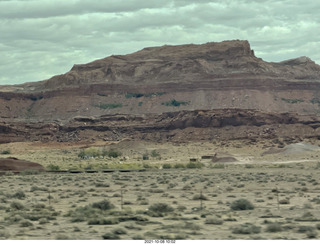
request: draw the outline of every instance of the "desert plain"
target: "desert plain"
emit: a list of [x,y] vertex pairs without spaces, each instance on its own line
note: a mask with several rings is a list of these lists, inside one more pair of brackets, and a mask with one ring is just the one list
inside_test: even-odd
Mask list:
[[[115,142],[104,141],[69,143],[14,142],[0,145],[1,157],[15,157],[42,164],[49,172],[37,172],[27,171],[17,174],[8,172],[0,177],[0,239],[34,239],[55,240],[60,239],[87,240],[116,239],[133,240],[163,239],[167,240],[186,239],[190,240],[277,239],[318,239],[320,232],[320,214],[318,210],[320,202],[320,178],[319,141],[315,139],[306,139],[302,141],[288,144],[268,140],[257,142],[242,140],[223,142],[157,143],[153,142],[124,140]],[[119,153],[115,157],[98,153],[109,150]],[[220,161],[211,159],[216,154]],[[97,155],[89,156],[93,151]]]

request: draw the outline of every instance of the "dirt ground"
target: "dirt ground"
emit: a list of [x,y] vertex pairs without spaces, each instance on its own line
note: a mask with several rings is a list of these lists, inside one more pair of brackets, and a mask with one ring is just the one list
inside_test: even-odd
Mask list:
[[[143,168],[147,171],[141,172],[82,173],[78,174],[64,173],[39,173],[27,172],[17,175],[8,173],[0,177],[0,239],[76,239],[80,240],[97,239],[247,239],[319,239],[320,223],[320,214],[318,210],[320,202],[319,172],[320,168],[318,141],[307,140],[299,143],[280,146],[271,141],[256,143],[244,141],[222,142],[203,142],[184,144],[164,144],[124,141],[120,142],[70,143],[13,143],[0,145],[0,152],[6,152],[1,157],[11,156],[39,163],[49,169],[71,170],[76,169],[128,169]],[[122,153],[118,158],[103,157],[90,157],[83,159],[78,156],[80,152],[88,149],[103,150],[113,149]],[[226,161],[232,157],[233,162],[214,163],[209,157],[215,154]],[[236,209],[240,206],[239,199],[244,210]]]

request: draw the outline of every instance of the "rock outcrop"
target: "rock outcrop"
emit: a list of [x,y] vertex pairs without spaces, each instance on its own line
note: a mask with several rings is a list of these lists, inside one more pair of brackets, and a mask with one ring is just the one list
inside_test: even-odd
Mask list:
[[15,172],[30,171],[45,171],[44,167],[41,165],[40,164],[18,159],[13,157],[8,157],[10,158],[0,158],[0,171],[11,171]]
[[[318,128],[320,108],[320,66],[306,56],[277,63],[264,61],[256,56],[247,41],[236,40],[196,45],[167,46],[146,48],[128,55],[115,55],[86,64],[73,66],[69,72],[44,81],[13,86],[0,86],[0,135],[0,143],[25,140],[53,140],[62,141],[101,138],[107,140],[114,140],[125,137],[149,138],[150,133],[162,133],[158,138],[163,139],[182,138],[178,131],[191,129],[190,137],[218,138],[242,138],[273,134],[277,132],[286,136],[290,130],[293,135],[306,136],[318,136]],[[285,124],[287,129],[282,132],[276,128],[275,124]],[[229,133],[233,129],[225,130],[229,126],[237,129],[236,136]],[[247,130],[238,130],[241,126]],[[303,117],[306,123],[300,122]],[[226,134],[221,134],[218,129]],[[93,137],[88,136],[92,132]],[[250,132],[249,127],[254,129]]]
[[62,142],[93,142],[97,140],[104,141],[118,141],[126,139],[135,140],[143,140],[161,142],[169,141],[174,142],[205,141],[219,140],[221,141],[245,139],[254,140],[260,140],[282,138],[291,142],[298,142],[304,138],[320,138],[320,116],[305,116],[289,113],[269,113],[252,110],[226,109],[218,110],[204,110],[171,112],[159,114],[131,115],[122,114],[114,115],[106,115],[99,117],[77,117],[63,124],[39,122],[35,123],[31,122],[22,122],[0,123],[2,129],[0,143],[6,143],[18,141],[38,141],[47,142],[51,141]]

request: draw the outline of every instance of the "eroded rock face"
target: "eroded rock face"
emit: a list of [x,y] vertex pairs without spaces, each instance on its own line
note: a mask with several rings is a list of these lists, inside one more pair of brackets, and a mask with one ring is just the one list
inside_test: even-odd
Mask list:
[[12,171],[16,172],[29,171],[45,171],[44,167],[41,165],[40,164],[18,159],[13,157],[8,157],[10,158],[0,158],[0,171]]
[[[0,86],[0,143],[19,141],[72,141],[101,139],[106,140],[118,140],[129,137],[135,139],[183,141],[194,140],[229,139],[271,137],[279,135],[286,137],[295,135],[301,137],[319,136],[320,90],[320,67],[306,56],[277,63],[266,62],[256,56],[247,41],[237,41],[212,42],[200,45],[188,45],[153,47],[144,49],[128,55],[115,55],[86,64],[76,65],[66,74],[56,76],[44,81],[13,86]],[[284,125],[279,129],[278,124]]]
[[117,141],[126,139],[139,140],[148,140],[158,142],[164,142],[168,141],[177,142],[219,140],[223,141],[228,140],[248,139],[258,140],[271,139],[279,137],[298,141],[302,138],[320,138],[320,116],[302,116],[297,114],[287,113],[269,113],[253,110],[225,109],[218,110],[207,110],[181,111],[158,114],[132,115],[106,115],[98,117],[77,117],[62,125],[52,123],[48,124],[39,122],[35,123],[25,123],[21,122],[6,124],[6,129],[0,132],[0,143],[6,143],[16,141],[38,141],[47,142],[51,141],[64,142],[77,142],[82,141],[91,142],[96,140],[113,141]]
[[[86,64],[76,65],[66,74],[56,76],[44,81],[14,86],[0,86],[0,116],[3,120],[36,121],[53,121],[58,120],[67,121],[76,116],[99,116],[107,114],[140,114],[174,112],[183,110],[218,109],[232,108],[241,109],[254,109],[269,112],[294,112],[306,114],[320,113],[320,67],[307,57],[302,57],[277,63],[266,62],[256,56],[247,41],[236,41],[212,42],[200,45],[188,45],[153,47],[149,48],[127,55],[115,55]],[[174,100],[182,103],[169,104]]]

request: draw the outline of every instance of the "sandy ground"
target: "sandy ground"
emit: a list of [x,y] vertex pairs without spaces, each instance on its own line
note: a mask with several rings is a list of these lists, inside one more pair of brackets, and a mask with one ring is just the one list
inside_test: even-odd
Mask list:
[[[0,157],[6,157],[10,156],[39,163],[46,167],[50,164],[59,165],[61,169],[80,168],[85,164],[91,164],[93,165],[98,163],[106,165],[121,164],[138,164],[147,163],[159,165],[166,163],[172,164],[177,163],[188,163],[191,158],[198,160],[210,166],[212,160],[202,160],[202,157],[207,155],[211,156],[217,153],[218,157],[233,157],[237,160],[231,164],[265,164],[319,162],[319,148],[320,142],[317,140],[307,140],[303,142],[286,145],[280,148],[270,141],[266,141],[254,143],[250,143],[246,141],[236,141],[224,143],[214,142],[205,142],[176,144],[170,143],[161,144],[159,143],[130,141],[125,140],[120,142],[109,142],[99,141],[95,142],[63,143],[51,142],[47,143],[35,142],[23,142],[4,144],[0,144],[0,152],[10,150],[10,155],[0,155]],[[79,152],[86,148],[95,148],[99,150],[108,149],[114,149],[122,153],[122,156],[116,159],[98,159],[80,160],[78,156]],[[151,157],[147,161],[142,160],[143,156],[147,154]],[[160,156],[152,157],[152,151],[156,151]]]
[[[0,145],[0,151],[10,150],[10,155],[1,155],[1,157],[12,156],[40,163],[46,167],[53,163],[63,169],[77,168],[82,170],[89,165],[96,167],[100,166],[121,167],[132,165],[146,168],[146,172],[128,172],[66,174],[49,173],[12,175],[8,174],[0,177],[0,239],[101,239],[105,238],[118,239],[294,239],[315,239],[319,238],[320,220],[319,206],[320,198],[318,149],[311,146],[317,145],[317,141],[305,141],[303,147],[308,148],[301,151],[301,145],[286,147],[280,152],[261,155],[275,146],[270,142],[252,144],[242,141],[225,144],[204,142],[185,144],[160,144],[124,141],[117,143],[100,142],[93,144],[47,143],[16,143]],[[113,159],[105,158],[92,158],[84,161],[77,156],[80,151],[87,147],[112,148],[122,152],[122,157]],[[92,204],[107,200],[114,205],[114,209],[86,214],[82,207],[92,210]],[[187,164],[191,159],[195,159],[204,165],[200,169],[180,168],[163,169],[163,164]],[[238,211],[231,209],[232,204],[239,199],[245,199],[254,205],[254,209]],[[210,159],[200,159],[204,156],[216,154],[220,157],[234,157],[237,161],[230,163],[212,163]],[[165,204],[171,211],[154,214],[149,210],[157,203]],[[143,154],[149,154],[149,160],[142,160]],[[156,157],[151,156],[153,151],[157,152]],[[99,219],[99,224],[93,224]]]

